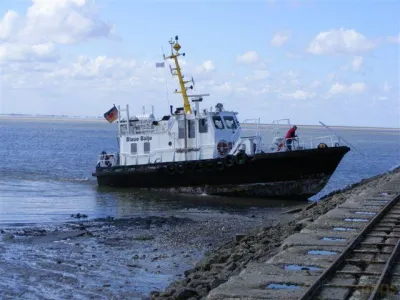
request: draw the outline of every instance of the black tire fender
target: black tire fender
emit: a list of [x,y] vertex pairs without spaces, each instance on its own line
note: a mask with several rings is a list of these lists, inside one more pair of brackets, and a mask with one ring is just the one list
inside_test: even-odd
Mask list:
[[223,159],[217,159],[215,162],[215,169],[218,171],[223,171],[225,168],[225,164]]
[[172,175],[173,174],[175,173],[175,166],[173,164],[169,164],[166,168],[168,173]]
[[235,165],[236,163],[236,157],[232,155],[226,155],[224,159],[224,163],[226,167],[231,167]]
[[236,155],[236,160],[237,164],[242,165],[246,163],[248,159],[248,157],[246,153],[242,152],[241,152]]
[[175,166],[177,167],[175,168],[177,173],[179,174],[183,174],[186,170],[186,167],[184,163],[179,163]]

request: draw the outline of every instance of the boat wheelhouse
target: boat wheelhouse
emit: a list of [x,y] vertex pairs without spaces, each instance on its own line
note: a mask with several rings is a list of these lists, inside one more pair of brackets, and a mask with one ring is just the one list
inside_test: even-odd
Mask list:
[[119,153],[109,154],[102,152],[93,176],[97,177],[98,184],[102,186],[129,187],[159,189],[178,192],[201,193],[224,195],[307,198],[319,192],[325,185],[343,157],[351,149],[340,145],[337,136],[329,136],[312,138],[307,141],[294,139],[291,151],[287,148],[284,134],[290,127],[289,119],[274,121],[268,125],[260,124],[260,120],[246,120],[241,124],[238,119],[238,112],[226,110],[223,104],[219,103],[209,109],[201,107],[203,100],[209,94],[189,95],[188,91],[192,89],[193,80],[185,81],[179,65],[178,57],[185,54],[178,53],[181,47],[177,37],[170,41],[171,54],[163,59],[173,61],[175,66],[171,70],[172,75],[178,78],[180,90],[175,90],[183,97],[183,107],[170,108],[170,112],[159,119],[155,117],[153,108],[149,114],[143,109],[142,115],[131,115],[129,105],[122,108],[118,105],[118,131]]

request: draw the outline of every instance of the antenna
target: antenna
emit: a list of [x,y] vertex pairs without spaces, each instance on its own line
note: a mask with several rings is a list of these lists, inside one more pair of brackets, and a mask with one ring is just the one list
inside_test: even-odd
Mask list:
[[181,56],[185,56],[185,53],[178,53],[181,48],[180,44],[178,42],[178,36],[175,36],[175,41],[171,38],[172,39],[168,42],[171,46],[171,55],[164,58],[165,59],[173,59],[175,64],[175,68],[170,67],[171,74],[177,76],[179,81],[180,89],[179,91],[175,89],[175,93],[179,93],[182,95],[184,103],[184,107],[185,113],[192,113],[192,110],[188,99],[187,90],[193,88],[193,86],[189,87],[184,86],[187,83],[191,81],[184,81],[184,77],[182,73],[181,74],[181,69],[179,65],[178,57]]
[[324,122],[319,121],[320,124],[326,128],[331,132],[342,140],[363,156],[366,157],[366,155],[360,151],[353,145],[342,137],[335,133],[335,131],[334,131],[329,127],[323,123]]
[[193,83],[193,88],[195,88],[195,83],[192,75],[191,79],[192,85]]

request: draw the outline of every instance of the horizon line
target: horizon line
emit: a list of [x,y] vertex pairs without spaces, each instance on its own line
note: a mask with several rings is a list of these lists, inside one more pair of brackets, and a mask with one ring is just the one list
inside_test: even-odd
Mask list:
[[[34,114],[10,113],[8,114],[0,113],[0,117],[17,118],[22,118],[45,119],[55,119],[53,120],[62,119],[89,119],[98,121],[105,118],[102,116],[70,116],[68,115]],[[340,127],[359,128],[382,129],[400,129],[400,127],[393,127],[377,126],[355,125],[327,125],[330,127]],[[297,126],[309,127],[313,126],[324,127],[319,124],[298,124]],[[260,123],[260,125],[269,125],[272,123]],[[239,122],[242,124],[257,124],[255,123],[247,123]]]

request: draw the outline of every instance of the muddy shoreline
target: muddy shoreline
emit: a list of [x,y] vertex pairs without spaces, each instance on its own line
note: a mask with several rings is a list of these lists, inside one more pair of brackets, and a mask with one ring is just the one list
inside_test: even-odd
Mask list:
[[73,221],[59,224],[32,224],[28,225],[16,224],[0,228],[0,299],[87,299],[141,299],[148,298],[152,290],[164,291],[170,283],[184,277],[184,272],[192,267],[209,251],[223,243],[231,240],[239,233],[245,233],[255,227],[268,226],[277,222],[277,217],[285,208],[271,209],[271,214],[267,215],[256,208],[240,213],[222,207],[217,210],[195,210],[155,213],[142,217],[137,216],[123,219],[108,218],[89,220],[83,215],[74,215]]
[[0,299],[191,299],[202,299],[212,290],[245,268],[249,262],[265,261],[279,251],[282,240],[344,201],[349,195],[358,193],[370,186],[376,186],[386,181],[395,173],[400,172],[400,167],[387,173],[363,180],[344,189],[330,193],[318,202],[307,202],[297,203],[290,208],[279,207],[271,209],[268,213],[255,207],[242,213],[233,212],[223,208],[211,211],[168,212],[120,219],[107,218],[90,220],[81,215],[69,222],[59,224],[15,225],[0,228]]

